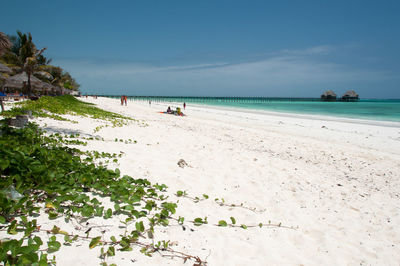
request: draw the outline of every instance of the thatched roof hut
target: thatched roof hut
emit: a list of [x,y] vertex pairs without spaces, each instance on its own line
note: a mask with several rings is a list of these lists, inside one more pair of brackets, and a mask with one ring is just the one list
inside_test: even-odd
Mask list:
[[5,65],[1,63],[0,64],[0,72],[3,73],[12,73],[12,70],[8,67]]
[[[26,84],[28,81],[28,76],[26,72],[22,72],[22,73],[9,77],[6,81],[4,85],[4,88],[21,89],[23,86],[25,81]],[[42,83],[40,80],[32,75],[31,78],[31,84],[32,88],[36,88],[41,87]]]
[[345,101],[355,101],[359,100],[359,95],[353,90],[348,90],[344,95],[343,93],[342,100]]
[[65,95],[71,95],[73,91],[69,89],[63,88],[62,89],[62,94]]
[[[22,73],[9,77],[5,82],[3,86],[4,90],[9,91],[18,91],[22,92],[23,89],[25,89],[28,83],[28,76],[26,72],[22,72]],[[32,91],[37,91],[41,93],[45,90],[48,89],[52,89],[53,85],[43,82],[37,78],[32,75],[31,76],[31,83]]]
[[337,96],[332,90],[328,90],[324,92],[321,96],[321,100],[326,101],[336,101],[337,97]]

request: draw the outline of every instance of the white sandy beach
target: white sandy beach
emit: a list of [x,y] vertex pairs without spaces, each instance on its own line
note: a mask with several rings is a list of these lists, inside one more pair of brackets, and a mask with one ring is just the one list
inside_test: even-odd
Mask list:
[[[121,173],[137,178],[145,178],[154,183],[166,183],[171,201],[179,201],[176,217],[181,216],[187,221],[200,217],[208,217],[209,224],[197,227],[186,222],[187,230],[175,225],[159,229],[155,234],[158,239],[171,240],[176,250],[200,257],[211,265],[399,265],[400,259],[400,123],[379,123],[342,119],[323,119],[310,117],[257,112],[244,112],[188,105],[185,111],[186,117],[181,117],[158,113],[166,110],[167,104],[128,101],[128,106],[121,106],[119,99],[101,98],[80,98],[85,101],[95,103],[101,108],[141,120],[120,128],[106,127],[93,134],[94,128],[102,123],[87,118],[73,117],[79,124],[42,118],[34,120],[50,132],[79,133],[83,136],[102,136],[105,141],[88,140],[88,146],[81,148],[123,154],[118,163],[111,166],[120,168]],[[100,265],[98,248],[89,251],[88,243],[81,242],[55,252],[57,265]],[[119,252],[106,262],[121,265],[183,265],[183,260],[163,258],[156,253],[151,259],[140,253],[138,249],[131,252]],[[250,228],[246,229],[214,226],[220,220],[230,221],[231,216],[235,218],[238,224],[256,225],[269,222],[292,228]],[[119,235],[118,218],[102,221],[108,234]],[[190,197],[201,197],[206,193],[210,198],[196,203],[187,198],[179,198],[174,195],[178,190],[186,191]],[[223,199],[228,205],[234,204],[257,209],[255,211],[238,207],[220,206],[215,202],[214,198]],[[56,221],[66,231],[73,231],[76,225],[62,221]],[[136,144],[115,143],[114,138],[137,140]],[[182,168],[176,164],[182,158],[190,166]],[[49,221],[42,225],[51,228],[53,221]]]

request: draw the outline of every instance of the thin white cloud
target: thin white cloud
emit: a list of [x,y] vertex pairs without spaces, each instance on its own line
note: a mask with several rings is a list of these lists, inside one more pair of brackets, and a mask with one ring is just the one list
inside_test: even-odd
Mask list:
[[85,60],[78,61],[74,60],[67,60],[59,63],[72,73],[82,83],[84,90],[93,88],[112,89],[125,88],[124,93],[136,94],[171,95],[199,95],[200,91],[204,95],[233,95],[292,96],[318,96],[325,87],[355,87],[359,89],[388,80],[399,79],[381,71],[370,69],[349,67],[349,66],[317,60],[315,56],[331,53],[336,49],[331,46],[318,46],[302,50],[282,51],[276,56],[257,61],[238,63],[217,63],[182,65],[157,66],[132,62],[108,62],[102,63]]
[[332,53],[335,51],[335,47],[334,46],[326,45],[320,45],[322,46],[317,46],[304,49],[300,50],[290,50],[286,49],[281,51],[282,54],[299,55],[307,56],[312,55],[327,55]]

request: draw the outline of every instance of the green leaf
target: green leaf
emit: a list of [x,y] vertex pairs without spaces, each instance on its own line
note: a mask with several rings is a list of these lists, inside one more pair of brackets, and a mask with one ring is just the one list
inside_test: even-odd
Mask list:
[[31,253],[34,249],[33,245],[29,246],[23,246],[18,249],[18,253],[21,254],[27,254]]
[[54,211],[49,211],[49,219],[52,220],[56,219],[58,217],[58,213]]
[[137,231],[142,232],[145,230],[143,223],[143,221],[139,221],[141,222],[136,222],[135,226]]
[[100,236],[93,238],[90,243],[89,246],[90,249],[92,249],[97,246],[100,242],[101,238],[101,236]]
[[220,220],[218,224],[218,226],[225,227],[227,226],[227,222],[224,220]]
[[10,161],[6,159],[2,159],[1,161],[0,159],[0,168],[3,172],[10,164]]
[[194,220],[194,224],[195,226],[199,226],[203,224],[204,224],[204,222],[202,218],[195,218]]
[[234,217],[230,217],[232,224],[236,224],[236,221]]
[[60,228],[55,225],[54,225],[51,231],[52,234],[58,234],[60,232]]
[[39,264],[39,266],[47,266],[48,264],[47,255],[46,253],[42,253],[40,257]]
[[203,194],[203,196],[206,200],[207,199],[210,197],[206,194]]
[[18,232],[16,231],[17,223],[15,219],[8,228],[7,233],[12,235],[16,235]]
[[108,256],[115,256],[115,248],[112,246],[108,248],[107,253]]
[[5,217],[1,216],[0,217],[0,222],[1,224],[5,224],[6,222],[6,221]]
[[126,205],[122,207],[123,210],[130,211],[134,210],[134,207],[131,205]]
[[50,239],[49,243],[48,241],[48,252],[50,253],[55,252],[59,250],[61,246],[61,243],[57,241],[56,242],[56,238],[57,237],[53,236]]
[[32,239],[39,245],[39,246],[43,244],[43,242],[40,237],[36,236]]
[[72,240],[69,235],[65,235],[64,238],[64,243],[65,241],[64,245],[70,245],[71,242],[72,244]]
[[94,210],[93,206],[87,205],[85,205],[82,209],[82,215],[85,217],[90,217],[94,214]]
[[107,210],[104,216],[105,219],[109,219],[112,215],[112,209],[110,208],[108,209]]
[[247,229],[247,225],[243,224],[242,223],[241,228],[246,229]]

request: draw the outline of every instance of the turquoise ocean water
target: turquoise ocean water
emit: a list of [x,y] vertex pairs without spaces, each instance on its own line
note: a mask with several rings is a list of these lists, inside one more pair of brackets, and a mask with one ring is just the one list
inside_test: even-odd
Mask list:
[[[186,102],[187,105],[194,104],[201,104],[213,106],[236,108],[243,108],[253,110],[259,110],[300,114],[323,115],[338,117],[385,121],[389,121],[400,122],[400,99],[394,100],[362,99],[357,102],[323,102],[318,99],[308,98],[258,98],[236,97],[158,97],[128,96],[129,100],[141,101],[164,102]],[[109,96],[108,97],[118,98],[121,96]]]

